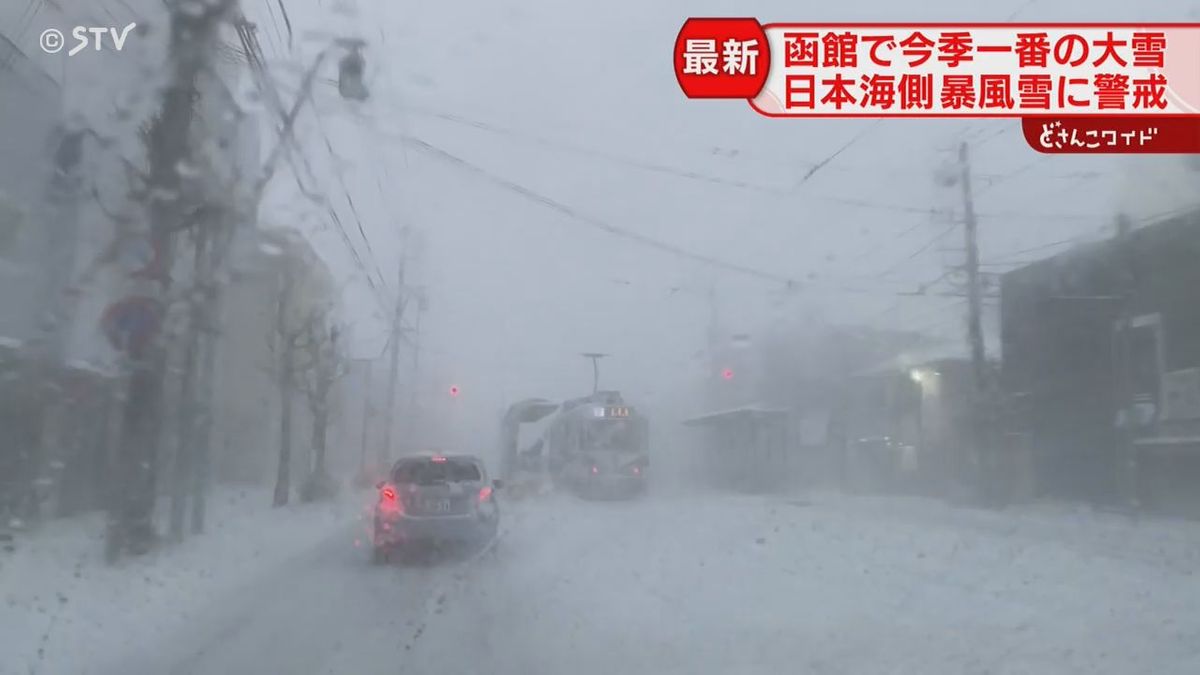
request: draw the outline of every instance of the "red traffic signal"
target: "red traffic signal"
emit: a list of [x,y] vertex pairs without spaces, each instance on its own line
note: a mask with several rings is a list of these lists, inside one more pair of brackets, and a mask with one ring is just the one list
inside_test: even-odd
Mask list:
[[729,380],[733,379],[734,374],[732,369],[727,368],[722,371],[721,375],[725,380]]
[[456,385],[452,385],[449,389],[449,393],[451,397],[456,397],[459,395],[460,391],[459,387]]

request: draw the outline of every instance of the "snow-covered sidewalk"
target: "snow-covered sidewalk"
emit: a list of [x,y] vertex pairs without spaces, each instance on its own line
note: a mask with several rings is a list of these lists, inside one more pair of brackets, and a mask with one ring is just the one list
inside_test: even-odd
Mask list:
[[269,490],[217,487],[211,497],[207,532],[176,546],[166,546],[149,555],[108,566],[103,563],[103,515],[98,513],[50,522],[36,532],[19,540],[15,552],[0,555],[0,674],[81,673],[122,654],[133,653],[178,628],[215,595],[231,591],[257,572],[268,570],[340,532],[349,532],[359,513],[354,494],[334,503],[271,508]]

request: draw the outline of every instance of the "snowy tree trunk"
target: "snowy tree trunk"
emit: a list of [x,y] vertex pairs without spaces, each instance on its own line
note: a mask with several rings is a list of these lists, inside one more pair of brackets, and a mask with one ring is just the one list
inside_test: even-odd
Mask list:
[[280,445],[273,506],[283,506],[288,503],[290,491],[291,442],[292,420],[292,399],[290,386],[287,381],[290,377],[291,363],[291,351],[290,347],[285,347],[279,385],[279,389],[281,400],[281,413],[280,422],[281,428]]
[[328,422],[329,414],[323,401],[317,408],[314,415],[313,424],[312,441],[314,452],[314,460],[313,473],[319,478],[324,477],[327,473],[326,458]]
[[312,437],[313,463],[310,474],[305,484],[302,496],[303,500],[308,502],[332,497],[335,492],[332,478],[328,471],[326,463],[327,433],[329,416],[327,411],[322,405],[313,409]]

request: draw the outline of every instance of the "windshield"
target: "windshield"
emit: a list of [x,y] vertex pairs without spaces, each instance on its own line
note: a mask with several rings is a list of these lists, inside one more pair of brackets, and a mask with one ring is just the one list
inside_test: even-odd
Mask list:
[[636,428],[632,423],[625,421],[604,421],[592,421],[586,428],[585,445],[591,449],[605,451],[634,451],[639,450],[639,436]]
[[1200,0],[0,0],[0,675],[1200,675]]

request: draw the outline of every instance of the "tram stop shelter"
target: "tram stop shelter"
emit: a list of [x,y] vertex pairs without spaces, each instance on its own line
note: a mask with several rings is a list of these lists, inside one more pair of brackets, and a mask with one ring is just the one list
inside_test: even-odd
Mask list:
[[683,421],[684,425],[699,430],[697,448],[697,467],[701,480],[714,486],[748,492],[766,492],[780,487],[788,470],[787,446],[788,414],[786,410],[752,405],[711,412]]

